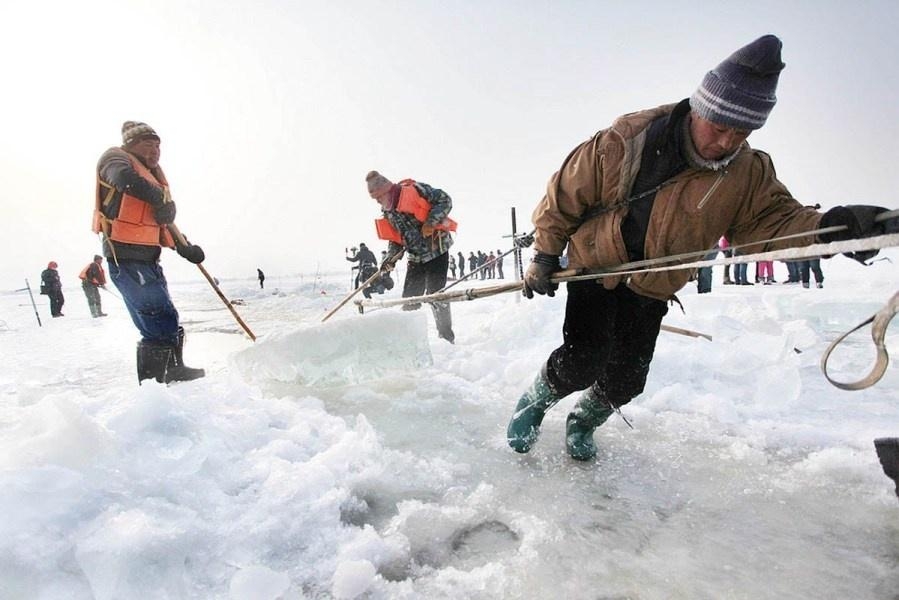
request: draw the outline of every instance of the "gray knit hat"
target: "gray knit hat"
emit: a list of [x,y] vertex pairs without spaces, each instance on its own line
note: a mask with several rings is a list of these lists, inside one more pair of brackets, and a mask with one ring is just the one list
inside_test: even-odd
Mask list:
[[132,121],[125,121],[122,126],[122,133],[123,145],[127,146],[136,141],[146,138],[151,138],[160,139],[154,129],[145,123]]
[[376,198],[383,193],[393,185],[391,181],[376,171],[370,171],[366,176],[366,181],[369,194],[372,198]]
[[769,34],[761,37],[738,50],[705,75],[699,87],[690,98],[691,109],[701,117],[722,125],[739,129],[755,130],[762,127],[776,102],[775,92],[780,72],[786,66],[781,60],[782,43],[778,37]]

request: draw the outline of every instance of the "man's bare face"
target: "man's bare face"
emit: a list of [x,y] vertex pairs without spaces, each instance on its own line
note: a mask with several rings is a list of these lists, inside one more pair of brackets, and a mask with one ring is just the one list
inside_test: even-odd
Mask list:
[[703,118],[693,113],[691,116],[690,131],[693,143],[700,156],[704,159],[713,161],[722,159],[731,154],[747,139],[752,130],[738,129],[718,124]]
[[385,210],[389,207],[391,199],[391,187],[386,187],[384,191],[378,195],[373,197],[380,205]]
[[158,166],[160,157],[160,140],[152,138],[145,138],[131,145],[128,149],[131,153],[141,158],[148,168],[154,168]]

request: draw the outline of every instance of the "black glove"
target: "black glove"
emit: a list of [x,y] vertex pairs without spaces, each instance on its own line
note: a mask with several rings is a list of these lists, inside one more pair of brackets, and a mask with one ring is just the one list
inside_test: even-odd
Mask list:
[[[843,231],[820,234],[819,239],[825,243],[850,240],[881,235],[899,231],[899,219],[889,219],[880,223],[875,221],[876,216],[889,210],[883,207],[864,205],[849,205],[835,207],[827,211],[823,216],[820,223],[821,228],[841,225],[847,227]],[[845,256],[864,263],[878,254],[878,250],[845,253]]]
[[201,264],[205,259],[205,254],[200,246],[187,243],[186,245],[176,244],[176,250],[178,254],[193,264]]
[[523,295],[529,298],[533,298],[534,293],[551,296],[555,296],[555,290],[558,289],[558,284],[550,281],[551,275],[561,269],[558,255],[556,256],[537,252],[532,261],[528,267],[524,277]]
[[176,206],[174,202],[167,202],[154,208],[154,216],[157,222],[164,225],[173,223],[176,215]]

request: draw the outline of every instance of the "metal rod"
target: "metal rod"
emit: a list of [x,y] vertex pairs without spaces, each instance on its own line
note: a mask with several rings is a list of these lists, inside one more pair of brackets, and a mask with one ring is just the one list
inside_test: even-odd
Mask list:
[[33,295],[27,277],[25,280],[26,286],[31,302],[39,327],[42,327],[42,325]]

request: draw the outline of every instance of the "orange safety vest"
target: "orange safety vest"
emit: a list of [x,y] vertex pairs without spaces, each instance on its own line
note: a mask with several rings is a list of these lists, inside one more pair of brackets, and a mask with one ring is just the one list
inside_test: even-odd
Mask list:
[[[91,283],[98,285],[105,285],[106,283],[105,271],[101,265],[96,265],[99,269],[100,275],[99,280],[91,280]],[[88,276],[88,271],[92,265],[97,263],[92,262],[85,266],[79,275],[79,278],[84,281],[86,281]]]
[[[123,192],[117,217],[110,219],[103,214],[101,208],[109,203],[115,195],[116,188],[102,180],[98,173],[96,199],[92,229],[96,233],[102,232],[109,239],[118,242],[141,245],[175,247],[174,240],[167,228],[157,222],[151,205],[125,191]],[[155,175],[134,156],[128,153],[132,166],[141,177],[164,190],[168,196],[168,184],[161,169],[157,167]]]
[[[414,180],[407,179],[399,182],[400,188],[400,194],[395,211],[412,215],[424,224],[432,207],[430,203],[420,195],[414,184]],[[375,220],[376,231],[379,239],[391,241],[401,245],[405,243],[399,231],[385,218],[380,218]],[[457,231],[457,222],[447,217],[440,223],[435,225],[434,229],[453,232]]]

